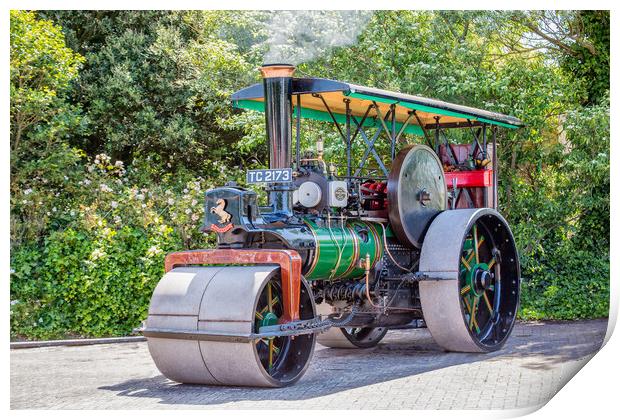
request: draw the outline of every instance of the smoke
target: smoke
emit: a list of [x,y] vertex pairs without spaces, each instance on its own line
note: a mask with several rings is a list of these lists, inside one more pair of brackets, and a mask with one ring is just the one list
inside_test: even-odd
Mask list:
[[329,54],[331,48],[353,44],[357,41],[358,35],[362,32],[372,15],[373,11],[299,11],[274,11],[271,18],[267,23],[267,30],[270,36],[266,42],[269,48],[264,57],[264,63],[288,63],[296,65]]

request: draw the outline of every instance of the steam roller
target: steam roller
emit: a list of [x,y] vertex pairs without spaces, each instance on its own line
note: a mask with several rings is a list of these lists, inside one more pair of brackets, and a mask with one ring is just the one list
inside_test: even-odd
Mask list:
[[[231,386],[280,387],[296,383],[307,370],[317,341],[326,348],[373,349],[392,328],[427,328],[438,345],[451,352],[491,352],[500,349],[510,337],[519,304],[520,274],[518,251],[508,224],[498,211],[496,133],[499,128],[516,129],[523,125],[517,118],[465,106],[326,79],[294,77],[294,67],[286,64],[272,64],[261,67],[262,82],[237,91],[232,97],[233,107],[264,112],[270,168],[248,170],[243,187],[234,181],[206,192],[203,231],[216,234],[217,248],[175,252],[166,256],[164,278],[155,286],[143,332],[156,367],[170,380],[182,383]],[[341,142],[331,146],[328,157],[322,138],[317,136],[307,120],[331,122]],[[260,207],[253,185],[262,185],[268,193],[268,205]],[[450,133],[464,129],[473,136],[470,143]]]

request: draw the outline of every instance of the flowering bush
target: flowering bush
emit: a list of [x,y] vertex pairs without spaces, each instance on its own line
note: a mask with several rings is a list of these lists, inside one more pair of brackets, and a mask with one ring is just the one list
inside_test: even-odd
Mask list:
[[163,273],[163,259],[167,253],[178,250],[213,246],[214,238],[201,232],[204,214],[203,203],[204,192],[213,186],[201,178],[170,185],[137,185],[131,180],[133,171],[127,171],[122,161],[114,161],[106,154],[98,154],[91,160],[87,160],[73,200],[57,203],[53,196],[35,204],[33,199],[41,185],[25,189],[21,195],[46,214],[46,226],[63,226],[45,235],[42,243],[28,240],[16,249],[12,256],[11,302],[12,336],[34,338],[54,338],[68,335],[81,336],[94,336],[130,333],[146,315],[148,304],[153,288]]

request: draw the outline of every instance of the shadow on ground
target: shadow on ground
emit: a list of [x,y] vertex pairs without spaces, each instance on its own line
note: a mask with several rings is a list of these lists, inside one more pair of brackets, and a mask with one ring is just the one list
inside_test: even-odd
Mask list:
[[[224,393],[222,387],[177,384],[161,376],[135,380],[104,386],[98,388],[115,392],[120,396],[142,397],[159,400],[161,404],[186,404],[207,405],[232,403],[238,401],[282,400],[289,401],[310,399],[366,386],[452,367],[472,364],[484,361],[518,360],[521,367],[532,370],[551,370],[566,362],[583,358],[597,352],[601,347],[605,333],[601,320],[580,322],[579,331],[575,331],[574,323],[518,323],[503,350],[489,354],[470,354],[445,352],[435,344],[427,330],[392,330],[375,349],[331,349],[318,346],[306,375],[296,384],[291,387],[276,389],[237,387],[226,387]],[[543,324],[545,333],[541,334]]]

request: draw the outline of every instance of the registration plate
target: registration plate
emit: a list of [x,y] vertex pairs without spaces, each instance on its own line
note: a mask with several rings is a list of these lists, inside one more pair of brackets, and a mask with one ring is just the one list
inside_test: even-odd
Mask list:
[[246,181],[248,184],[265,183],[277,183],[288,182],[292,181],[292,168],[283,168],[281,169],[270,169],[248,170],[246,176]]

